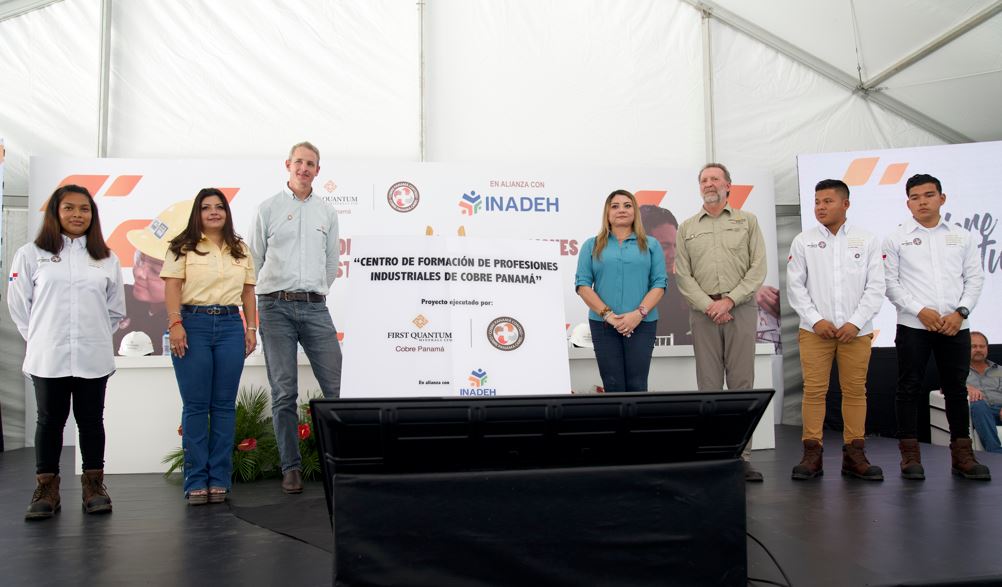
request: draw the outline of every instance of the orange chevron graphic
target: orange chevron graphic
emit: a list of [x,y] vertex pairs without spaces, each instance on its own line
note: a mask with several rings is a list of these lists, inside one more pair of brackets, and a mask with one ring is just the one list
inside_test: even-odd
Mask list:
[[879,183],[882,185],[895,184],[901,180],[909,164],[906,162],[904,163],[897,163],[888,165]]
[[667,193],[665,190],[639,190],[633,193],[639,206],[648,205],[652,205],[656,206],[660,205]]
[[849,186],[856,186],[863,185],[868,181],[874,170],[880,157],[856,158],[850,163],[842,180]]
[[741,209],[743,205],[747,200],[754,187],[753,185],[742,185],[732,184],[729,193],[728,200],[727,200],[731,207],[735,209]]
[[123,175],[117,177],[109,188],[103,195],[107,197],[121,197],[128,196],[142,178],[142,175]]
[[79,185],[86,188],[93,197],[107,180],[111,176],[107,175],[97,175],[76,174],[68,176],[61,181],[57,187],[61,187],[67,185]]
[[232,201],[235,197],[240,188],[218,188],[225,196],[228,203],[232,203]]

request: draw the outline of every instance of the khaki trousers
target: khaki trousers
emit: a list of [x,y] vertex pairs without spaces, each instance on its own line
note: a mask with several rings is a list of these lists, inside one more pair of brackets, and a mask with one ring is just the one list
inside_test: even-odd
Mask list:
[[799,329],[800,354],[804,383],[802,406],[803,431],[801,438],[821,441],[832,362],[837,360],[842,397],[842,412],[844,423],[843,437],[845,445],[856,439],[863,439],[865,434],[866,406],[866,380],[871,352],[872,334],[856,337],[851,343],[842,343],[835,339],[824,339],[813,332]]
[[[757,307],[752,301],[735,307],[730,311],[734,319],[720,326],[702,312],[691,310],[689,315],[693,341],[696,367],[697,385],[699,391],[722,391],[726,377],[727,390],[745,390],[754,388],[754,371],[755,345],[757,326]],[[750,456],[751,442],[750,440],[742,456],[746,461]]]

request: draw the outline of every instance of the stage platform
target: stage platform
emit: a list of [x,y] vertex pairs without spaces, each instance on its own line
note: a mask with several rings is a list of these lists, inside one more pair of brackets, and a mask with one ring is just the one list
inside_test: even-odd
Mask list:
[[[0,550],[3,554],[0,585],[331,585],[330,531],[320,483],[310,483],[302,496],[282,495],[277,480],[236,485],[231,503],[188,507],[181,497],[180,486],[157,475],[110,475],[106,481],[116,510],[108,516],[86,516],[79,507],[79,477],[63,477],[63,510],[52,520],[28,523],[22,518],[33,488],[34,454],[32,448],[0,453]],[[992,482],[958,480],[950,475],[948,449],[923,444],[927,481],[905,481],[898,476],[896,440],[883,438],[867,439],[870,461],[885,469],[886,481],[878,483],[840,477],[841,436],[826,431],[826,476],[810,482],[792,482],[789,471],[800,459],[799,428],[776,426],[776,450],[754,451],[754,461],[765,476],[765,483],[747,485],[749,535],[765,544],[795,586],[915,585],[1002,585],[1002,557],[997,548],[1002,525],[1002,456],[977,453],[998,477]],[[783,584],[787,582],[761,546],[748,539],[749,577]],[[73,472],[73,451],[63,451],[63,474]]]

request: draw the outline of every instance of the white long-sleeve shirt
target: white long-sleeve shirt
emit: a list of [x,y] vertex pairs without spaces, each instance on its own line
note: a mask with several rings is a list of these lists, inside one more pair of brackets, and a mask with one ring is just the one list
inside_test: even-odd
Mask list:
[[800,328],[813,332],[813,325],[823,319],[830,321],[838,328],[848,322],[859,328],[858,337],[873,332],[872,320],[883,303],[885,284],[879,239],[864,230],[844,223],[835,235],[823,225],[798,234],[792,242],[787,266],[787,288],[790,305],[800,317]]
[[26,374],[49,378],[67,377],[96,378],[108,375],[115,370],[112,334],[125,314],[124,290],[119,259],[113,253],[106,259],[94,260],[86,250],[86,237],[71,239],[64,236],[63,248],[57,256],[28,242],[15,253],[10,272],[7,302],[11,317],[27,344],[23,370]]
[[[897,323],[911,328],[925,329],[917,314],[926,306],[943,315],[950,313],[962,306],[972,311],[980,295],[984,279],[980,256],[970,232],[942,221],[934,228],[926,228],[910,217],[885,239],[883,247],[885,276],[887,284],[887,296],[897,309]],[[961,329],[970,327],[965,319]]]
[[287,186],[283,190],[260,205],[249,240],[249,246],[257,273],[257,294],[265,294],[280,291],[301,291],[326,295],[337,274],[340,249],[337,212],[314,191],[306,200],[299,200]]

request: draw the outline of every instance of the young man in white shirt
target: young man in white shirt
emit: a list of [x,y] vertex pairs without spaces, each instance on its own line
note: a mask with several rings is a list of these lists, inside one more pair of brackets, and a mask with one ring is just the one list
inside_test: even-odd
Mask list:
[[980,256],[971,233],[959,227],[946,224],[940,216],[940,209],[946,200],[939,180],[929,175],[919,173],[906,181],[907,205],[913,215],[886,238],[883,246],[887,296],[897,309],[896,345],[898,361],[898,386],[895,400],[902,476],[907,479],[925,479],[916,435],[917,409],[927,409],[927,391],[921,387],[930,354],[936,358],[950,431],[953,474],[969,479],[990,480],[990,470],[975,460],[971,446],[966,381],[970,356],[971,338],[967,320],[980,295],[984,278]]
[[868,480],[883,481],[882,469],[870,464],[865,456],[866,382],[873,333],[872,320],[882,304],[885,287],[879,240],[867,232],[845,222],[850,203],[848,186],[840,180],[826,179],[816,185],[814,213],[820,225],[797,235],[792,242],[788,262],[787,286],[790,304],[800,317],[799,343],[804,385],[802,408],[804,454],[801,462],[793,468],[792,478],[798,481],[823,476],[822,451],[822,433],[832,360],[837,361],[842,394],[842,413],[844,422],[842,474]]

